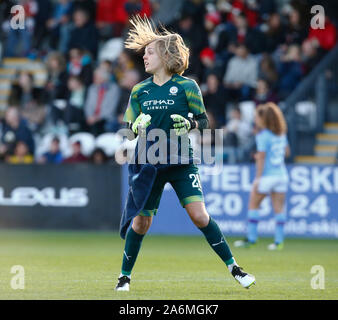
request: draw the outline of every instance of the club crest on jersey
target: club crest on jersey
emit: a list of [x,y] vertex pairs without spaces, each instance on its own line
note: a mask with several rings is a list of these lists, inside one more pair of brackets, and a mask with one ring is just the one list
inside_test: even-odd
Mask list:
[[169,90],[170,94],[171,95],[175,95],[176,97],[178,90],[179,89],[175,86],[172,86],[172,88],[171,86]]

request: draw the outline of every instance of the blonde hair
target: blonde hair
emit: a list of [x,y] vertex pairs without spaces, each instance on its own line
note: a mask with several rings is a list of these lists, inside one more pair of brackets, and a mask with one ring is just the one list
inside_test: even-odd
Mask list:
[[257,115],[261,118],[263,122],[265,127],[274,133],[274,134],[279,135],[285,134],[287,131],[287,125],[283,114],[281,110],[275,103],[269,102],[265,104],[263,104],[258,106],[256,110]]
[[160,32],[157,28],[153,27],[153,23],[146,17],[142,18],[138,15],[129,20],[132,26],[131,30],[128,32],[128,36],[125,42],[125,48],[139,51],[143,50],[146,46],[155,41],[157,51],[163,63],[166,70],[169,74],[174,74],[176,73],[182,75],[189,65],[189,49],[185,44],[182,38],[179,34],[170,32],[161,26],[162,31]]

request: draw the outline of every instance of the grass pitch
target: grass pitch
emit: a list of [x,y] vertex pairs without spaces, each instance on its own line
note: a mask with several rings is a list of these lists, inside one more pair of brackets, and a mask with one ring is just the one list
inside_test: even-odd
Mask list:
[[[106,299],[131,299],[180,299],[235,300],[256,299],[298,300],[307,299],[338,299],[338,240],[321,240],[287,239],[283,251],[269,252],[266,247],[271,239],[261,239],[256,247],[248,249],[232,248],[233,238],[227,238],[237,262],[247,271],[256,276],[256,285],[248,290],[244,289],[232,278],[222,262],[209,246],[202,236],[198,237],[159,236],[151,235],[145,236],[142,248],[134,269],[130,292],[115,292],[113,288],[120,271],[124,242],[116,233],[100,232],[58,232],[36,231],[8,231],[0,230],[0,299]],[[316,290],[311,287],[311,279],[317,275],[310,272],[313,265],[321,265],[325,271],[325,288]],[[11,280],[16,275],[11,273],[11,268],[15,265],[22,265],[25,273],[25,288],[14,290],[11,286]]]

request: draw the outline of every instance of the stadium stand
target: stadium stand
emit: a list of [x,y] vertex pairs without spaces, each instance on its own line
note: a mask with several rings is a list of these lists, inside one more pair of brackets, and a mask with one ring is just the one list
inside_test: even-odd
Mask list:
[[[3,125],[5,112],[10,107],[16,107],[25,119],[25,101],[30,98],[28,90],[16,104],[9,100],[20,71],[29,71],[33,76],[34,86],[45,91],[46,120],[36,128],[27,122],[33,134],[36,147],[35,156],[36,161],[48,149],[53,136],[62,137],[60,141],[63,157],[69,157],[74,137],[81,137],[83,151],[88,158],[95,149],[100,147],[111,159],[120,145],[131,144],[115,134],[122,125],[122,118],[133,82],[145,78],[142,57],[123,50],[123,43],[128,27],[128,17],[137,13],[152,17],[156,24],[162,23],[169,29],[179,32],[191,50],[190,66],[185,74],[198,82],[203,94],[212,129],[224,128],[231,119],[232,110],[240,110],[243,121],[253,130],[253,116],[255,108],[259,103],[270,101],[278,103],[287,117],[289,128],[289,137],[293,157],[289,160],[301,163],[336,163],[338,150],[337,71],[337,11],[334,3],[325,1],[279,0],[208,0],[179,0],[168,10],[168,0],[117,1],[93,0],[12,0],[1,3],[1,28],[0,99],[0,114]],[[94,83],[93,71],[103,69],[110,73],[109,85],[119,86],[120,96],[114,103],[109,119],[99,131],[90,130],[93,124],[81,119],[89,93]],[[254,143],[253,134],[244,145],[229,145],[227,138],[224,148],[224,160],[230,162],[248,162],[253,160]],[[13,30],[9,24],[13,16],[9,9],[16,4],[23,5],[26,14],[25,31]],[[315,29],[310,27],[311,16],[310,9],[313,4],[325,6],[325,29]],[[84,84],[83,92],[71,81],[74,77]],[[241,68],[252,69],[246,77]],[[51,57],[60,62],[59,68],[53,63]],[[67,118],[70,110],[74,113],[71,121]],[[93,35],[89,40],[88,31]]]

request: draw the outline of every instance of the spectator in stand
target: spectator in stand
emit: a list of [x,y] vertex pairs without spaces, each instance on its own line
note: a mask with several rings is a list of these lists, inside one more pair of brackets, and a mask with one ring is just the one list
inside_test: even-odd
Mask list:
[[122,51],[117,60],[117,62],[114,68],[113,69],[113,73],[115,77],[117,82],[119,82],[123,80],[124,75],[128,70],[132,70],[136,68],[136,65],[131,51],[126,49]]
[[[13,29],[10,25],[10,20],[5,22],[4,27],[8,34],[7,40],[5,48],[5,56],[10,57],[17,56],[24,57],[29,56],[32,47],[32,40],[34,32],[35,25],[34,24],[34,16],[37,14],[38,10],[37,2],[34,0],[18,0],[15,4],[20,5],[24,8],[24,13],[25,17],[24,22],[24,28]],[[19,44],[20,51],[17,50],[17,45]],[[17,12],[14,13],[13,16],[17,14]]]
[[58,106],[53,107],[52,111],[53,121],[55,124],[62,123],[66,125],[70,134],[81,131],[86,131],[87,128],[84,113],[84,107],[86,96],[86,89],[82,80],[79,76],[72,75],[68,77],[67,84],[67,90],[68,94],[63,102],[63,106],[61,108]]
[[89,53],[84,50],[80,48],[72,48],[69,53],[69,61],[67,67],[67,71],[69,75],[72,75],[79,76],[83,81],[87,88],[92,82],[93,76],[92,60]]
[[151,0],[152,10],[151,19],[156,23],[154,24],[159,25],[161,23],[166,26],[167,26],[173,23],[175,19],[178,12],[180,12],[182,3],[181,1],[177,1],[157,0]]
[[124,1],[116,0],[98,0],[96,4],[96,24],[101,39],[106,40],[113,37],[121,37],[124,28],[126,24],[128,19],[128,15],[124,7]]
[[222,60],[223,64],[222,69],[223,73],[226,66],[227,62],[231,55],[231,53],[228,49],[229,41],[229,36],[227,30],[227,23],[222,23],[222,19],[221,14],[217,11],[213,12],[207,13],[204,19],[204,26],[208,34],[208,46],[213,49],[217,57],[218,57]]
[[216,64],[222,77],[223,76],[229,59],[233,56],[234,52],[233,48],[234,48],[233,38],[231,36],[231,32],[229,31],[234,31],[234,27],[223,19],[222,21],[222,16],[221,11],[214,11],[206,14],[204,21],[204,26],[208,34],[208,44],[211,49],[215,52],[216,56]]
[[271,15],[277,12],[277,0],[261,0],[257,1],[257,0],[252,1],[252,0],[248,2],[254,2],[256,5],[259,16],[259,20],[260,19],[264,21],[267,21]]
[[277,99],[276,95],[270,87],[268,82],[264,79],[258,79],[257,84],[256,91],[253,100],[254,101],[256,106],[260,104],[264,104],[268,102],[272,102],[277,103]]
[[51,17],[51,13],[53,10],[53,6],[51,0],[36,0],[38,9],[38,11],[34,18],[35,22],[34,35],[34,41],[33,48],[38,49],[40,52],[43,47],[44,47],[44,43],[47,38],[49,37],[49,33],[47,28],[45,26],[47,26],[47,22]]
[[149,0],[125,0],[124,4],[124,8],[126,11],[128,15],[128,17],[130,17],[137,14],[143,17],[145,15],[148,17],[150,17],[152,13],[152,9],[151,4]]
[[267,53],[272,54],[280,45],[285,43],[286,40],[285,27],[282,23],[280,14],[276,12],[270,15],[267,20],[267,23],[262,25],[261,28],[264,34],[265,41],[266,45],[265,50]]
[[86,10],[89,14],[89,16],[90,22],[95,23],[96,15],[96,0],[73,0],[73,10],[75,11],[78,9],[82,9]]
[[197,70],[197,74],[196,74],[199,81],[200,82],[205,82],[208,74],[216,69],[216,57],[215,53],[211,48],[207,47],[201,51],[199,56],[200,60],[199,67],[195,69]]
[[199,66],[199,55],[202,50],[208,46],[208,38],[203,25],[196,24],[194,20],[194,16],[189,11],[183,12],[182,15],[172,28],[181,35],[184,41],[189,48],[191,53],[190,56],[190,61],[188,70],[186,72],[189,74],[198,74],[197,70]]
[[258,65],[257,61],[250,53],[247,48],[245,44],[240,44],[236,46],[235,56],[230,59],[227,68],[223,81],[225,86],[228,99],[232,101],[246,100],[250,100],[256,86],[257,77],[258,69]]
[[73,13],[73,26],[69,36],[69,40],[67,46],[68,51],[73,48],[81,48],[88,51],[92,56],[95,61],[97,54],[98,50],[99,36],[98,32],[94,24],[90,22],[90,15],[85,9],[79,8]]
[[200,17],[204,17],[206,13],[206,9],[205,2],[201,0],[183,0],[182,3],[181,7],[181,11],[182,17],[187,16],[191,17],[193,22],[194,26],[196,26],[197,30],[201,30],[201,27],[202,29],[204,22],[202,18]]
[[234,28],[229,28],[228,34],[229,36],[230,42],[234,43],[245,44],[248,49],[252,54],[256,54],[264,52],[266,50],[265,43],[264,34],[256,28],[252,28],[248,25],[248,21],[246,15],[242,12],[235,16],[234,14],[233,23]]
[[92,153],[89,160],[92,164],[99,165],[101,165],[107,163],[109,159],[104,150],[100,148],[96,148]]
[[230,119],[227,123],[222,129],[225,136],[224,144],[227,146],[236,147],[243,147],[247,142],[252,134],[252,129],[250,124],[245,121],[241,119],[241,113],[240,109],[236,107],[231,110],[230,115]]
[[72,4],[72,0],[59,0],[55,3],[53,12],[51,18],[47,21],[46,25],[50,35],[50,45],[53,50],[58,50],[62,52],[62,53],[66,53],[69,30],[70,25],[69,24],[71,18]]
[[262,56],[258,66],[258,78],[265,79],[269,84],[272,89],[275,90],[277,85],[279,75],[278,74],[277,68],[275,63],[271,55],[265,53]]
[[10,14],[11,9],[15,4],[16,6],[16,0],[9,0],[7,1],[1,1],[0,4],[0,21],[7,25],[7,23],[12,16],[11,12]]
[[226,14],[226,20],[231,23],[235,23],[234,22],[239,13],[244,15],[248,23],[249,28],[253,28],[257,26],[259,18],[258,11],[258,5],[255,0],[248,1],[244,0],[233,0],[229,1],[224,1],[222,5],[223,9],[223,10]]
[[49,151],[46,152],[38,159],[37,160],[38,163],[43,164],[49,163],[50,164],[59,164],[63,162],[63,157],[62,153],[60,149],[60,141],[58,137],[56,135],[51,141],[50,147]]
[[107,121],[111,122],[118,122],[116,112],[120,97],[120,90],[119,86],[115,83],[110,82],[110,74],[105,70],[97,68],[94,73],[94,80],[93,84],[89,88],[88,93],[85,104],[85,110],[84,108],[87,123],[90,132],[95,135],[99,135],[105,131],[105,126]]
[[63,163],[79,163],[88,162],[88,158],[82,154],[81,146],[81,142],[79,141],[74,141],[76,142],[72,143],[72,155],[64,160]]
[[304,75],[306,75],[311,72],[311,71],[319,62],[322,58],[323,56],[325,51],[319,47],[311,40],[305,40],[302,45],[302,56],[301,60],[303,65]]
[[121,89],[121,94],[119,102],[117,109],[117,118],[118,124],[117,128],[121,128],[123,125],[123,117],[125,112],[128,105],[130,94],[132,89],[136,84],[140,82],[141,78],[141,76],[139,72],[135,69],[126,70],[123,76],[120,80],[119,85]]
[[226,114],[225,91],[221,81],[219,79],[216,73],[210,73],[207,77],[206,86],[206,90],[203,94],[204,103],[206,108],[209,120],[214,124],[215,128],[219,128],[225,125]]
[[34,86],[34,78],[33,74],[25,70],[23,70],[18,73],[17,78],[15,82],[12,86],[11,91],[9,98],[9,105],[17,105],[20,107],[20,111],[23,118],[26,119],[31,130],[35,131],[41,128],[45,121],[46,115],[46,97],[43,89]]
[[64,116],[64,120],[69,130],[70,134],[77,132],[86,130],[86,124],[84,112],[84,107],[86,96],[86,89],[84,84],[82,80],[79,76],[70,76],[68,80],[68,85],[69,95],[67,101],[67,105],[65,109]]
[[308,36],[305,41],[310,41],[313,46],[322,50],[326,52],[330,50],[336,45],[337,41],[337,30],[334,24],[333,24],[328,16],[319,16],[318,19],[323,19],[323,21],[325,21],[323,29],[317,28],[315,29],[310,26],[310,30],[309,31]]
[[30,154],[34,154],[35,145],[32,133],[27,124],[26,120],[22,119],[20,115],[18,107],[14,106],[9,106],[6,111],[4,120],[2,120],[2,133],[0,151],[1,156],[9,155],[13,154],[16,142],[19,141],[23,141],[28,147]]
[[215,50],[218,46],[219,39],[219,35],[217,27],[221,22],[221,16],[219,12],[215,11],[214,12],[210,12],[205,15],[204,20],[204,27],[208,34],[208,47],[209,47]]
[[15,144],[14,150],[14,154],[6,157],[6,162],[10,164],[31,164],[34,162],[34,158],[32,154],[30,154],[28,147],[24,141],[18,140]]
[[296,87],[300,81],[303,75],[303,69],[301,61],[300,46],[296,44],[290,45],[286,54],[282,56],[280,61],[277,66],[278,74],[279,74],[278,91],[279,99],[285,99]]
[[285,44],[289,45],[292,44],[296,44],[301,45],[307,36],[308,32],[308,27],[310,24],[310,8],[304,6],[299,3],[291,3],[291,5],[286,5],[284,11],[286,11],[288,20],[286,31],[285,40]]
[[112,82],[116,81],[115,75],[113,73],[114,71],[113,66],[113,62],[109,60],[103,60],[99,63],[98,67],[106,70],[111,76],[111,78],[110,78]]
[[48,78],[45,87],[46,92],[48,96],[48,103],[50,107],[50,111],[51,121],[55,124],[61,118],[62,118],[61,114],[66,105],[66,100],[68,96],[68,92],[67,83],[68,75],[66,69],[66,61],[64,57],[61,53],[57,52],[52,52],[48,55],[46,63],[48,72]]

